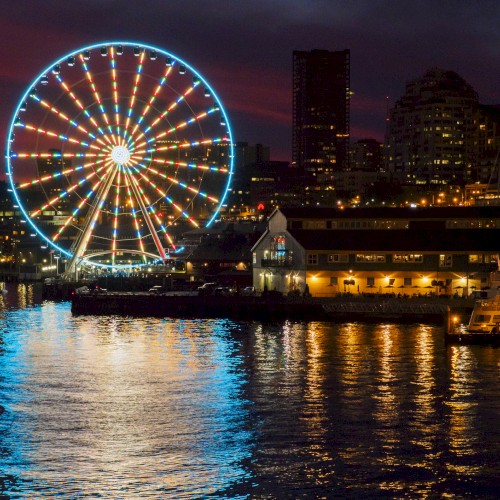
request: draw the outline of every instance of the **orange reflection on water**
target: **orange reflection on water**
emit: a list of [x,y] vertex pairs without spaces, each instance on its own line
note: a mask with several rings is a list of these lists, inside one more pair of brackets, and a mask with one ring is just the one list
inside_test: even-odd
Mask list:
[[[366,330],[365,325],[353,323],[348,323],[341,326],[339,333],[339,345],[335,346],[341,357],[338,368],[338,374],[341,391],[338,396],[342,403],[343,412],[352,422],[359,422],[361,426],[370,416],[370,410],[365,403],[371,396],[372,391],[371,386],[373,382],[372,370],[375,356],[367,347],[369,343],[365,340]],[[361,448],[354,443],[347,441],[345,445],[339,452],[340,456],[348,463],[354,464],[363,459],[366,450]]]
[[375,347],[378,348],[377,353],[378,368],[375,387],[377,392],[373,396],[377,404],[374,413],[375,418],[379,421],[380,426],[383,431],[379,436],[386,442],[385,447],[388,451],[386,458],[388,463],[393,462],[389,451],[398,445],[398,437],[395,432],[396,426],[394,425],[398,414],[398,406],[400,402],[395,395],[395,389],[397,386],[397,380],[396,375],[398,371],[394,365],[399,362],[398,341],[397,335],[398,331],[397,325],[380,325],[374,332],[378,341]]
[[[477,364],[472,350],[467,346],[450,346],[450,394],[448,399],[445,403],[449,411],[449,432],[450,450],[456,457],[465,457],[475,455],[481,447],[481,443],[478,437],[478,433],[474,431],[476,425],[478,402],[474,397],[475,387],[480,384],[476,375]],[[473,474],[478,472],[478,467],[459,461],[458,463],[448,464],[448,468],[456,472]]]
[[0,282],[0,287],[5,291],[0,294],[0,310],[3,311],[10,308],[14,309],[23,309],[38,304],[42,301],[42,284],[37,282],[31,283],[20,282],[22,283],[10,282],[8,283]]
[[419,333],[416,338],[415,349],[415,380],[416,392],[414,396],[414,412],[413,417],[415,421],[415,426],[418,431],[418,435],[411,441],[413,445],[421,447],[425,449],[427,453],[425,458],[431,461],[436,458],[434,446],[436,433],[440,424],[435,410],[436,404],[436,385],[435,374],[433,370],[435,366],[434,353],[434,344],[433,329],[427,325],[421,325],[419,328]]
[[[434,409],[435,396],[434,392],[435,382],[433,371],[433,328],[421,325],[411,330],[416,334],[414,338],[405,338],[409,329],[399,325],[391,324],[378,326],[375,344],[377,349],[378,370],[375,376],[375,396],[376,406],[373,414],[378,423],[375,433],[378,444],[380,469],[391,475],[397,469],[406,468],[412,479],[410,484],[399,474],[392,480],[385,480],[380,483],[380,489],[395,492],[407,491],[416,496],[425,498],[430,494],[436,482],[436,477],[431,473],[435,469],[434,465],[439,456],[433,446],[433,434],[439,425]],[[405,462],[401,462],[401,450],[408,447],[414,448],[414,452]],[[409,342],[414,343],[414,347],[408,348]]]
[[307,447],[308,456],[313,457],[306,469],[306,474],[317,485],[326,485],[330,483],[333,475],[332,463],[334,459],[327,435],[327,431],[331,424],[327,408],[327,400],[332,395],[325,392],[326,385],[325,360],[328,355],[327,351],[328,341],[325,332],[325,324],[309,323],[306,335],[307,371],[305,375],[305,386],[304,395],[305,405],[303,419],[306,429],[306,435],[310,442]]

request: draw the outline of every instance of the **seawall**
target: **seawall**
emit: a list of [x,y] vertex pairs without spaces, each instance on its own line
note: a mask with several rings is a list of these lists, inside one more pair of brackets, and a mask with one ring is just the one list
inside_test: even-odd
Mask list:
[[277,319],[381,322],[385,321],[407,323],[419,322],[448,325],[450,312],[460,315],[460,321],[468,319],[469,309],[466,304],[460,304],[460,309],[454,308],[443,302],[421,302],[393,299],[389,301],[350,301],[346,299],[325,299],[310,297],[287,297],[271,294],[267,296],[210,296],[162,294],[109,292],[97,294],[76,294],[72,296],[72,314],[77,315],[108,315],[113,314],[135,316],[201,318],[220,317],[249,320],[273,320]]

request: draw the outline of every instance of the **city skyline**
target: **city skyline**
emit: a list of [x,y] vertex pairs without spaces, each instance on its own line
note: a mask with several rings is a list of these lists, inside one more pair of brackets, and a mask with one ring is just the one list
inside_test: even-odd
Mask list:
[[68,52],[89,43],[124,39],[153,44],[172,52],[196,67],[214,86],[227,110],[233,127],[235,140],[269,145],[272,159],[291,160],[292,84],[292,50],[351,50],[351,86],[354,93],[351,103],[351,141],[368,137],[383,140],[388,96],[391,107],[403,93],[406,82],[420,76],[432,66],[455,71],[477,91],[481,102],[488,104],[500,104],[500,91],[496,88],[492,70],[499,59],[494,48],[500,44],[500,35],[494,28],[500,9],[496,2],[483,0],[471,5],[456,1],[435,5],[430,2],[360,2],[347,6],[339,2],[305,1],[234,3],[228,6],[223,2],[152,2],[145,7],[126,1],[107,2],[87,1],[67,3],[56,0],[44,5],[30,0],[18,3],[0,2],[4,14],[0,23],[3,41],[0,50],[2,92],[0,104],[0,134],[4,140],[11,116],[24,90],[43,68]]

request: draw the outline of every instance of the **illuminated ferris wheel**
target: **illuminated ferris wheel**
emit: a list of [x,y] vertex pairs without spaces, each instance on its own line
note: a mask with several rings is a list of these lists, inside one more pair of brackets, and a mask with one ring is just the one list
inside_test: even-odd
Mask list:
[[57,251],[68,258],[67,272],[83,264],[115,268],[126,265],[165,261],[176,248],[177,239],[186,230],[210,225],[217,216],[226,196],[233,172],[233,143],[228,119],[221,102],[208,82],[190,65],[173,55],[155,47],[126,42],[111,42],[82,48],[55,61],[34,80],[18,104],[8,132],[6,154],[7,173],[17,204],[35,232]]

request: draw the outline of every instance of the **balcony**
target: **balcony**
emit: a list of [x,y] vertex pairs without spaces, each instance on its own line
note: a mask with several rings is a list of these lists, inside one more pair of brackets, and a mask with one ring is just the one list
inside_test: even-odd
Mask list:
[[288,257],[284,259],[283,258],[279,259],[261,259],[261,267],[274,268],[291,268],[293,264],[292,257]]

